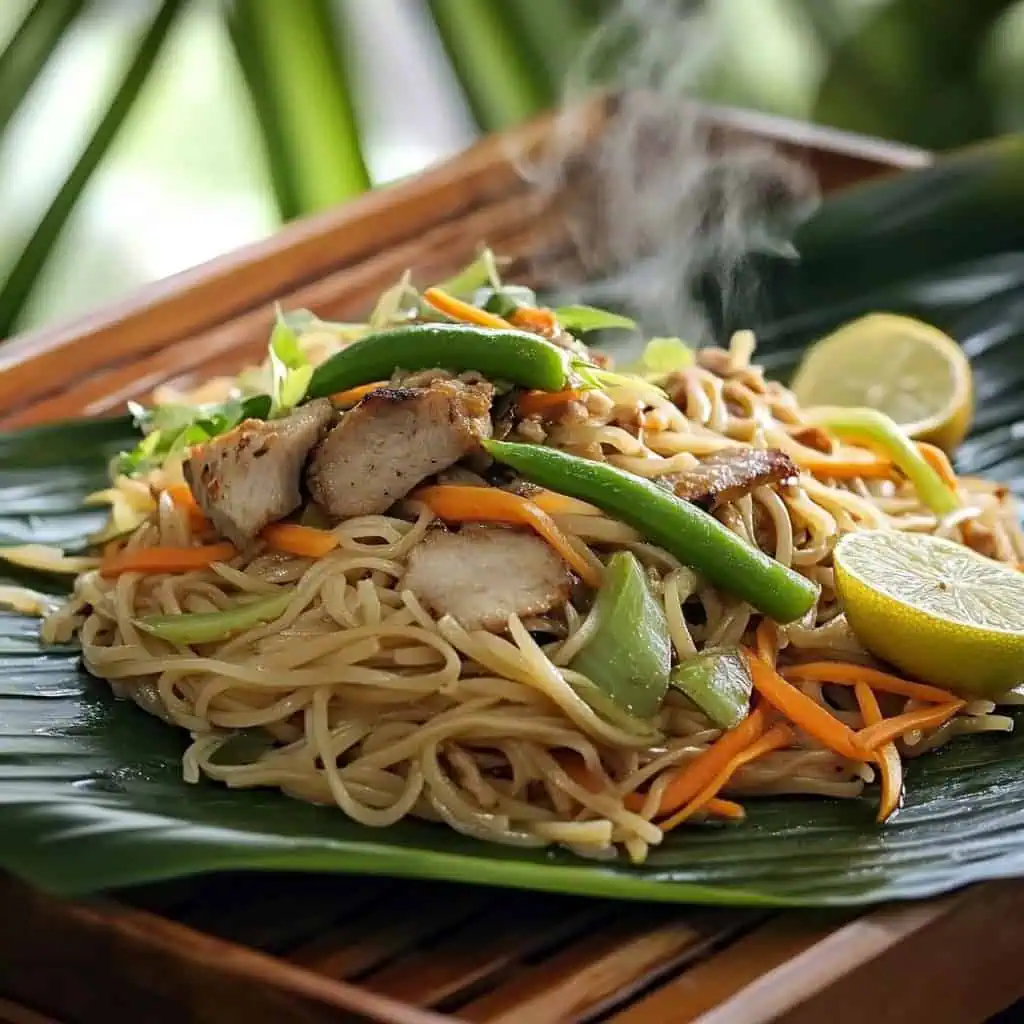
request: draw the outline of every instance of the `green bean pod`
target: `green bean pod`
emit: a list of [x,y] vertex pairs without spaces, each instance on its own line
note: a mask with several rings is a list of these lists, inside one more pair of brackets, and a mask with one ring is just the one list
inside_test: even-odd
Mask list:
[[552,392],[563,390],[568,386],[570,366],[568,353],[535,334],[513,330],[497,330],[457,324],[416,324],[370,334],[333,355],[315,370],[307,392],[309,398],[325,397],[359,385],[389,378],[398,369],[414,371],[438,368],[454,372],[477,371],[489,379],[504,381],[527,388]]
[[493,458],[515,470],[532,483],[593,504],[612,517],[630,525],[650,541],[662,547],[714,585],[745,600],[762,613],[780,623],[792,622],[806,613],[818,598],[817,586],[738,537],[708,513],[651,482],[607,464],[584,459],[538,445],[485,441],[484,446]]

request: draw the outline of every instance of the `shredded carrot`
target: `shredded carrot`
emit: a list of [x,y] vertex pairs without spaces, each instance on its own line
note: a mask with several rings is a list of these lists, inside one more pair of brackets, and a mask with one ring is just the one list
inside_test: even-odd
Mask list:
[[175,506],[187,515],[192,532],[203,532],[211,528],[211,524],[202,511],[195,499],[189,487],[185,484],[171,484],[165,490]]
[[[556,755],[559,764],[574,782],[593,793],[601,793],[604,788],[600,779],[586,765],[578,755]],[[709,814],[729,820],[744,820],[746,813],[742,805],[730,800],[714,798],[706,803],[704,810]],[[630,805],[635,802],[629,799],[639,794],[628,794],[624,802],[631,809],[639,809]],[[639,806],[643,805],[642,798]]]
[[916,442],[916,446],[921,456],[951,490],[956,491],[959,485],[958,479],[953,469],[948,456],[944,451],[936,446],[926,442]]
[[735,773],[745,765],[775,750],[790,746],[795,739],[792,729],[783,723],[777,723],[749,746],[735,754],[704,788],[685,806],[659,825],[663,832],[670,831],[706,807],[727,784]]
[[238,553],[232,544],[224,542],[205,546],[184,548],[168,547],[142,548],[119,552],[101,561],[100,574],[107,577],[115,576],[128,572],[157,573],[182,573],[204,568],[216,562],[228,561]]
[[479,308],[450,295],[438,288],[429,288],[423,293],[423,297],[430,305],[454,319],[461,321],[495,329],[511,329],[513,325],[503,318]]
[[868,726],[856,733],[857,742],[868,751],[876,751],[879,747],[912,731],[937,728],[946,722],[963,708],[967,702],[961,700],[955,700],[946,704],[913,710],[887,719],[879,723]]
[[435,485],[416,491],[413,497],[427,505],[438,518],[454,522],[487,521],[527,525],[533,528],[590,587],[599,587],[601,580],[600,571],[575,548],[549,515],[530,500],[514,493],[494,488],[454,485]]
[[337,547],[338,541],[334,534],[328,531],[298,524],[284,523],[274,523],[264,528],[261,535],[268,545],[273,549],[301,557],[317,558],[325,556]]
[[581,392],[572,389],[555,392],[533,391],[527,391],[519,395],[516,402],[519,413],[524,416],[542,415],[565,406],[570,402],[578,400],[582,397]]
[[764,700],[773,706],[787,719],[827,748],[842,756],[855,761],[864,761],[868,759],[868,753],[852,730],[809,697],[787,681],[770,666],[759,658],[747,652],[747,661],[754,687]]
[[[657,814],[664,815],[675,811],[695,798],[725,767],[733,757],[761,737],[766,727],[765,712],[760,708],[754,708],[741,723],[724,733],[693,760],[675,770],[673,776],[663,791]],[[643,793],[636,792],[627,795],[624,802],[628,809],[636,811],[643,807],[646,797]]]
[[559,327],[558,322],[553,310],[522,306],[517,308],[510,318],[513,325],[517,327],[545,335],[550,335]]
[[755,632],[756,644],[756,653],[761,660],[773,667],[776,665],[778,654],[778,630],[774,623],[766,618],[761,621]]
[[578,499],[547,490],[542,490],[530,495],[529,499],[544,511],[552,515],[577,515],[594,516],[603,514],[597,507]]
[[937,687],[910,681],[866,666],[842,662],[819,661],[787,666],[783,671],[784,677],[791,681],[809,681],[839,685],[854,686],[863,681],[874,690],[894,694],[921,701],[942,704],[956,700],[955,696]]
[[387,381],[379,381],[353,387],[330,396],[331,403],[341,406],[352,406],[374,391],[387,386]]
[[[903,793],[903,775],[902,762],[895,744],[891,742],[880,746],[877,751],[877,764],[879,769],[881,794],[877,820],[881,823],[885,821],[899,808]],[[870,686],[865,682],[859,681],[854,684],[854,691],[863,719],[867,726],[873,726],[881,723],[884,719],[876,697]]]
[[799,468],[818,477],[838,479],[897,479],[900,475],[890,460],[877,456],[870,456],[863,458],[844,458],[836,456],[806,457],[801,453],[796,459]]

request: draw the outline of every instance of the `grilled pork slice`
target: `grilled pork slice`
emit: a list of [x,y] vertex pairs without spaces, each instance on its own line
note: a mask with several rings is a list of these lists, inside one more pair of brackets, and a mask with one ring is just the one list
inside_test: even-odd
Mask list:
[[184,465],[184,473],[196,501],[221,535],[238,545],[245,546],[267,525],[292,513],[301,503],[300,485],[303,465],[310,451],[321,437],[335,414],[329,400],[321,399],[304,406],[282,419],[270,421],[246,420],[227,433],[194,450]]
[[412,550],[402,586],[410,590],[428,608],[438,616],[451,615],[466,629],[503,630],[512,614],[527,617],[542,614],[564,601],[569,593],[571,577],[564,563],[547,544],[535,535],[498,527],[470,526],[457,533],[436,529],[429,532],[422,543]]
[[777,483],[798,476],[798,469],[789,456],[778,449],[737,448],[724,450],[703,460],[691,470],[663,478],[672,486],[676,495],[707,509],[732,502],[761,486]]
[[424,479],[449,467],[477,447],[491,433],[490,412],[492,389],[488,384],[467,385],[455,380],[437,380],[424,387],[384,387],[369,393],[330,431],[315,451],[306,476],[312,497],[330,514],[339,518],[381,513],[406,495]]

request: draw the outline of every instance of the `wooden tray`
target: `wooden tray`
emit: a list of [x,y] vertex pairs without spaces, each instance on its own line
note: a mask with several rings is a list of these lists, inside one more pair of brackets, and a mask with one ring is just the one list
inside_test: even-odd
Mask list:
[[[793,1024],[928,1020],[932,1024],[980,1022],[1024,995],[1017,954],[1024,945],[1024,883],[990,884],[924,903],[860,912],[803,913],[664,907],[381,879],[222,875],[79,902],[58,901],[0,875],[0,1020],[19,1024],[97,1024],[114,1020],[264,1024],[484,1022],[650,1024],[698,1020],[718,1024],[778,1020]],[[79,321],[27,334],[0,348],[0,422],[11,427],[62,417],[107,414],[166,380],[202,379],[260,357],[275,301],[311,307],[328,318],[353,318],[408,265],[424,279],[453,272],[482,240],[518,259],[518,271],[535,276],[554,261],[564,268],[573,259],[559,214],[586,175],[568,174],[566,203],[552,204],[525,184],[508,157],[542,150],[553,136],[548,118],[507,136],[485,141],[447,165],[316,218],[291,225],[269,240],[153,286],[132,298]],[[826,190],[895,168],[924,165],[926,154],[771,119],[712,109],[706,115],[715,132],[766,139],[807,158]],[[583,111],[578,145],[583,152],[616,115],[616,100],[598,100]]]

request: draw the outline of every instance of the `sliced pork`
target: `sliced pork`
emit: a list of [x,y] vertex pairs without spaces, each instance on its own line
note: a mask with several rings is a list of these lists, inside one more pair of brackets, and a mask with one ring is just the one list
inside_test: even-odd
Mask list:
[[490,409],[493,390],[487,383],[467,384],[451,379],[434,381],[425,387],[384,387],[371,392],[332,429],[315,451],[306,477],[313,499],[335,518],[382,513],[407,494],[423,480],[447,468],[475,449],[491,432]]
[[777,449],[730,448],[704,459],[691,470],[663,478],[672,486],[676,495],[708,510],[732,502],[762,486],[781,482],[798,476],[798,468],[788,455]]
[[326,400],[318,400],[302,407],[287,417],[271,421],[247,420],[227,433],[194,450],[184,465],[184,473],[195,499],[220,535],[240,546],[245,546],[267,525],[292,513],[301,503],[300,487],[303,465],[310,451],[323,435],[334,416],[333,406]]
[[512,614],[527,617],[539,615],[566,601],[571,583],[571,576],[566,566],[550,547],[535,535],[497,527],[472,526],[455,533],[433,529],[410,554],[408,571],[402,584],[437,616],[450,615],[467,629],[503,630]]

